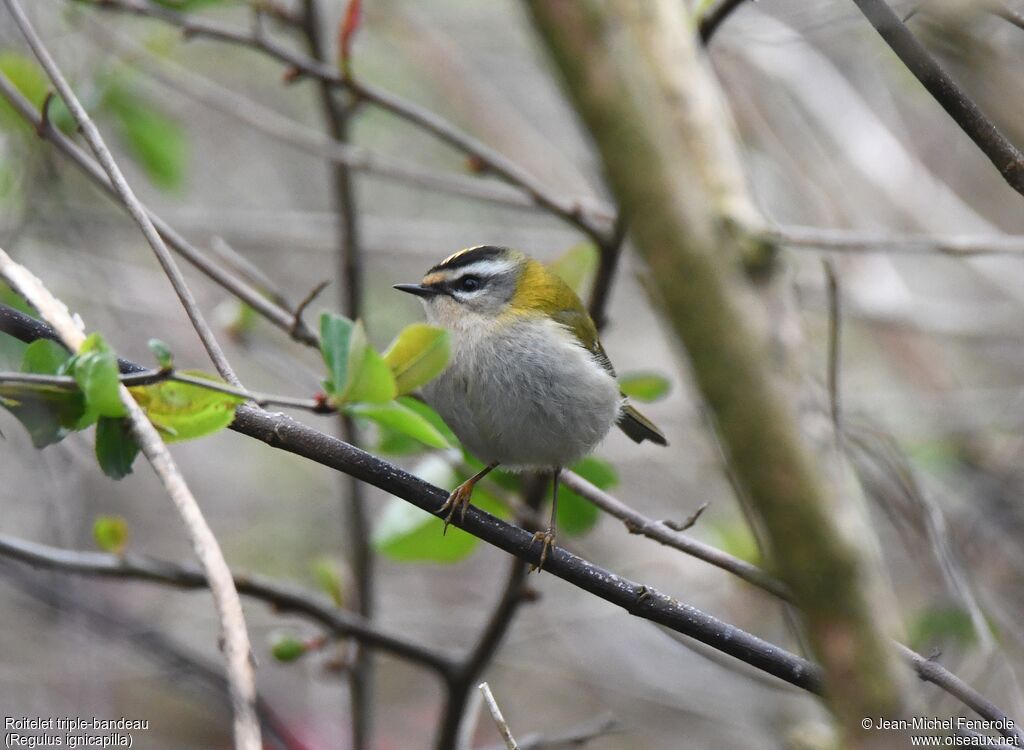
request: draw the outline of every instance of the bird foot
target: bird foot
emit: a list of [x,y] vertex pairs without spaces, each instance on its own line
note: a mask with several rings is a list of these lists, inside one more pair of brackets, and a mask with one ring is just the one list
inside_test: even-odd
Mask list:
[[536,541],[542,541],[542,547],[539,562],[535,565],[531,566],[531,572],[541,570],[546,560],[549,550],[555,546],[555,542],[557,538],[554,528],[550,527],[543,531],[535,532],[530,544],[530,549]]
[[460,521],[464,520],[466,511],[470,503],[475,483],[471,480],[467,480],[452,491],[445,502],[438,511],[439,515],[447,511],[444,521],[444,526],[443,535],[445,535],[448,527],[452,520],[456,511],[460,511]]

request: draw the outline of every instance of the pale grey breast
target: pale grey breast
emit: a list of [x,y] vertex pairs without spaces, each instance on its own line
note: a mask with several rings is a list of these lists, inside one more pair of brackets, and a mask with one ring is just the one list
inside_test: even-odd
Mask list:
[[453,358],[446,372],[424,388],[425,396],[472,453],[485,462],[497,461],[510,468],[567,466],[593,450],[615,422],[622,404],[617,382],[564,327],[546,318],[518,320],[498,330],[484,326],[453,331]]

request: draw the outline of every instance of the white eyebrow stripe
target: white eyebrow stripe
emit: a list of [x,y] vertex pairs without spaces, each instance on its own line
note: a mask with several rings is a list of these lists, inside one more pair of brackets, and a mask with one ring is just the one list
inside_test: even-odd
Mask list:
[[500,275],[508,272],[514,269],[516,264],[512,261],[504,260],[481,260],[456,269],[452,269],[448,272],[453,279],[457,279],[467,275],[492,276]]

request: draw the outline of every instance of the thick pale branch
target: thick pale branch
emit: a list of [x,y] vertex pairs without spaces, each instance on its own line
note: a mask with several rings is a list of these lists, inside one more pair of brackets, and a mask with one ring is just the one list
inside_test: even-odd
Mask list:
[[[836,529],[826,485],[810,458],[788,404],[774,388],[764,342],[745,316],[744,289],[734,264],[746,250],[722,223],[723,186],[710,167],[729,135],[730,122],[687,27],[684,5],[676,0],[589,2],[574,0],[530,0],[526,3],[567,85],[567,91],[596,143],[612,190],[627,219],[636,248],[646,259],[670,320],[685,345],[699,389],[708,406],[729,460],[769,541],[768,556],[798,606],[815,652],[827,673],[829,703],[851,741],[869,744],[877,741],[860,726],[863,716],[893,715],[898,709],[898,694],[889,646],[875,625],[861,584],[857,553]],[[734,164],[717,160],[735,184]]]
[[[164,442],[125,386],[118,385],[119,394],[126,411],[133,438],[152,466],[180,516],[193,549],[206,574],[218,615],[234,715],[234,737],[236,750],[257,750],[261,747],[260,728],[256,711],[256,686],[251,647],[240,600],[231,574],[218,543]],[[76,353],[86,340],[84,333],[63,304],[53,297],[38,279],[0,250],[0,275],[32,304],[53,328],[62,343]]]

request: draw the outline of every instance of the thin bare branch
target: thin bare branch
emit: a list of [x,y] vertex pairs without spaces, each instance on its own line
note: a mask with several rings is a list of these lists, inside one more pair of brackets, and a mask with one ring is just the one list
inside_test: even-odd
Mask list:
[[[403,636],[387,633],[357,615],[338,608],[332,602],[301,589],[248,573],[233,573],[233,579],[240,594],[265,602],[279,611],[300,614],[318,623],[335,635],[355,639],[368,646],[386,651],[401,659],[432,669],[443,677],[455,666],[452,660],[435,650],[419,645]],[[69,573],[117,579],[138,580],[186,589],[208,588],[207,576],[196,568],[148,557],[67,550],[0,534],[0,554],[34,566]]]
[[46,74],[67,106],[80,131],[105,172],[120,199],[145,236],[216,368],[224,379],[236,385],[241,384],[201,311],[198,304],[177,264],[144,207],[138,199],[114,159],[97,128],[66,80],[49,51],[25,14],[18,0],[4,0],[8,9]]
[[790,594],[781,582],[757,567],[672,529],[663,521],[657,521],[645,516],[570,470],[562,470],[561,483],[590,501],[610,515],[622,521],[631,533],[641,535],[678,550],[724,570],[751,584],[785,600],[790,601]]
[[511,730],[500,709],[487,682],[483,682],[478,687],[484,699],[484,701],[494,721],[505,744],[506,750],[519,750],[519,746],[512,734]]
[[[316,399],[302,399],[249,391],[242,388],[238,388],[213,380],[171,370],[150,370],[120,376],[120,382],[127,387],[144,386],[166,381],[185,383],[204,389],[235,396],[252,402],[260,407],[277,406],[301,409],[321,414],[334,413],[334,409],[325,405],[323,401]],[[40,386],[51,386],[73,390],[79,390],[78,382],[72,376],[50,375],[0,371],[0,383],[10,383]]]
[[997,127],[906,27],[899,17],[884,0],[853,0],[866,18],[905,66],[919,81],[961,129],[989,159],[1003,177],[1007,184],[1019,193],[1024,194],[1024,155]]
[[[612,716],[604,715],[561,731],[548,734],[542,734],[536,733],[523,736],[518,740],[520,750],[555,750],[567,748],[577,748],[585,746],[590,741],[614,732],[618,726],[618,722]],[[484,750],[500,750],[496,745]]]
[[265,34],[178,12],[144,0],[75,0],[84,4],[157,19],[178,27],[188,38],[203,37],[256,50],[289,67],[289,79],[306,77],[319,81],[333,88],[348,90],[355,99],[374,105],[433,135],[453,148],[473,158],[485,171],[495,174],[523,191],[537,204],[600,242],[607,236],[606,225],[587,214],[587,206],[575,198],[566,198],[549,189],[536,178],[511,160],[472,136],[462,131],[436,113],[385,90],[343,75],[334,67],[285,47]]
[[[214,282],[237,297],[279,328],[291,334],[295,315],[269,300],[261,293],[214,263],[152,211],[147,211],[150,219],[169,246]],[[93,182],[123,207],[113,186],[98,164],[73,142],[57,129],[44,122],[37,111],[2,72],[0,72],[0,94],[24,120],[34,127],[41,136],[56,147],[63,154]],[[318,337],[302,324],[294,338],[310,346],[318,346]]]
[[1006,235],[941,235],[907,234],[895,232],[833,229],[788,225],[763,230],[761,234],[767,240],[789,248],[855,253],[890,252],[908,254],[936,254],[957,257],[969,257],[985,255],[1024,255],[1024,236]]
[[[425,190],[445,193],[521,210],[537,211],[542,208],[521,190],[502,182],[435,170],[409,164],[404,160],[364,147],[337,141],[229,88],[197,74],[165,57],[154,56],[123,35],[111,33],[110,29],[97,24],[97,33],[102,35],[104,41],[132,56],[133,63],[150,77],[190,98],[239,121],[268,136],[301,152],[348,167],[352,170]],[[579,201],[596,222],[612,223],[613,210],[596,199],[579,197]]]
[[[133,437],[159,478],[182,520],[194,551],[203,566],[217,610],[233,705],[235,747],[239,750],[257,750],[261,747],[259,722],[256,712],[256,692],[252,653],[241,603],[230,572],[219,545],[169,451],[157,432],[125,386],[121,385],[119,390]],[[85,340],[85,335],[63,304],[53,297],[38,279],[0,250],[0,274],[38,310],[72,352],[77,352]]]

